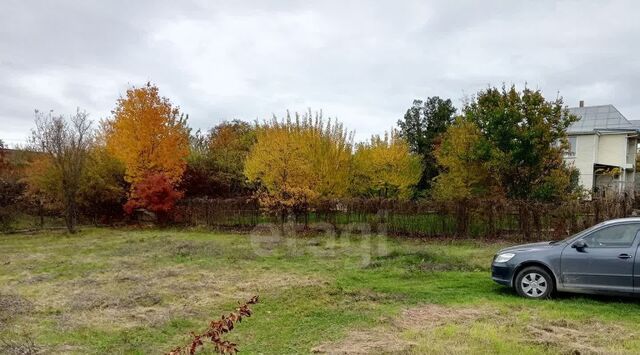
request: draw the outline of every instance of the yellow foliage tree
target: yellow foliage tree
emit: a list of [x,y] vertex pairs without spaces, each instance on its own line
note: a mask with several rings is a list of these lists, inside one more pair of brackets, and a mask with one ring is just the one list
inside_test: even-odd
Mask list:
[[186,124],[186,118],[180,114],[178,107],[174,107],[168,99],[160,96],[158,88],[148,82],[144,87],[133,87],[127,90],[125,97],[121,97],[117,102],[116,108],[112,111],[113,117],[103,124],[104,134],[107,150],[125,164],[126,180],[133,184],[139,182],[152,173],[162,173],[174,184],[180,180],[185,169],[187,156],[189,152],[189,130]]
[[420,157],[412,153],[407,142],[392,131],[390,135],[386,132],[383,138],[378,135],[373,136],[369,142],[358,144],[354,157],[354,165],[352,179],[352,186],[354,194],[361,196],[391,198],[410,198],[413,189],[421,177],[422,165]]
[[488,160],[485,156],[486,146],[482,133],[475,123],[458,117],[443,135],[441,144],[435,151],[436,160],[442,171],[435,179],[433,194],[436,199],[447,201],[464,201],[472,198],[485,196],[498,183],[492,180]]
[[296,114],[294,119],[288,114],[284,120],[273,119],[258,126],[256,131],[257,141],[249,153],[244,168],[245,176],[252,182],[260,184],[264,190],[259,196],[262,207],[279,212],[284,216],[287,212],[294,212],[305,209],[308,204],[318,198],[344,197],[348,191],[348,179],[350,172],[353,134],[345,131],[342,124],[330,119],[325,122],[322,117],[322,113],[307,113],[303,115]]

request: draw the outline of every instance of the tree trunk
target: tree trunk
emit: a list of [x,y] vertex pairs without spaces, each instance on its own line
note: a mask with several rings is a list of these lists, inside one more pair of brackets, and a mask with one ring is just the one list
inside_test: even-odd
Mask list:
[[65,210],[65,223],[68,230],[72,234],[76,232],[75,228],[76,222],[76,202],[74,197],[68,196],[67,198]]
[[527,205],[527,201],[521,201],[518,203],[519,207],[519,221],[521,232],[522,232],[523,240],[530,240],[531,236],[531,226],[530,221],[529,210]]
[[497,235],[496,230],[495,209],[496,209],[494,204],[489,201],[484,201],[484,203],[488,204],[486,211],[487,211],[487,232],[486,234],[492,237],[496,237]]
[[467,201],[463,200],[457,203],[456,214],[457,233],[456,234],[460,237],[468,237],[468,216]]
[[43,229],[44,227],[44,209],[42,201],[38,201],[38,210],[40,225],[40,229]]
[[285,236],[285,226],[286,216],[287,212],[285,208],[282,208],[280,212],[280,230],[283,236],[284,234]]

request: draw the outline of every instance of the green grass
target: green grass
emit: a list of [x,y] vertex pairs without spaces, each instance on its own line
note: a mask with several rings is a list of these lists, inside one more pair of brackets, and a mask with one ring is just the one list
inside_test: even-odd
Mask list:
[[0,353],[11,350],[7,344],[17,344],[29,337],[44,350],[54,353],[100,354],[105,353],[162,353],[189,341],[189,332],[203,329],[210,320],[234,309],[237,303],[257,293],[261,298],[253,317],[244,320],[228,337],[245,353],[291,354],[318,351],[392,353],[568,353],[572,352],[637,353],[640,349],[636,323],[640,322],[640,304],[633,299],[564,295],[548,301],[532,301],[519,298],[510,290],[493,283],[488,275],[491,256],[504,244],[485,244],[473,241],[431,242],[374,237],[326,238],[285,238],[275,241],[265,237],[213,233],[204,231],[87,229],[73,236],[61,232],[0,236]]

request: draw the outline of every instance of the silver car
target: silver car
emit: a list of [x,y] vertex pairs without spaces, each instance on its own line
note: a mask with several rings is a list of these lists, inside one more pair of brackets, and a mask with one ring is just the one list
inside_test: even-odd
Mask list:
[[497,283],[515,288],[518,294],[524,297],[538,299],[550,297],[555,291],[601,294],[622,294],[629,295],[640,294],[640,256],[636,257],[639,244],[640,218],[624,218],[603,222],[561,241],[526,244],[503,249],[496,254],[492,263],[492,279]]

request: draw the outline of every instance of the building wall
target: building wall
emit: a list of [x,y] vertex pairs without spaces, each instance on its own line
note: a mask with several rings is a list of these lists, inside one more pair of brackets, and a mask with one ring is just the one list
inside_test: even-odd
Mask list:
[[637,153],[637,138],[628,138],[627,151],[627,163],[629,164],[633,164],[635,170],[635,164]]
[[593,178],[593,167],[597,157],[599,136],[594,134],[592,135],[577,135],[575,151],[576,153],[574,157],[565,157],[565,161],[569,164],[572,165],[578,169],[580,174],[579,179],[579,184],[590,190],[594,185]]
[[625,188],[628,189],[635,190],[636,182],[637,179],[636,174],[637,174],[636,167],[636,162],[638,151],[638,141],[637,137],[628,137],[627,154],[627,167],[631,166],[631,168],[626,170],[626,184]]
[[598,152],[597,154],[596,163],[601,164],[623,167],[625,167],[627,163],[627,134],[609,134],[607,135],[601,135],[599,138]]
[[594,164],[600,164],[621,167],[624,171],[618,179],[612,179],[608,177],[600,177],[597,185],[610,185],[612,182],[607,183],[607,179],[614,180],[618,180],[628,187],[633,185],[635,178],[635,164],[630,162],[635,162],[636,151],[635,147],[638,142],[633,138],[628,138],[627,134],[604,134],[600,135],[593,134],[589,135],[580,135],[576,136],[575,157],[565,157],[565,161],[578,169],[580,173],[579,182],[585,188],[590,189],[594,187]]

